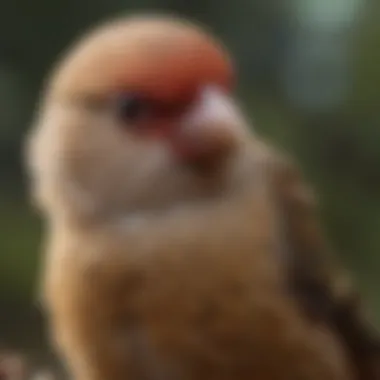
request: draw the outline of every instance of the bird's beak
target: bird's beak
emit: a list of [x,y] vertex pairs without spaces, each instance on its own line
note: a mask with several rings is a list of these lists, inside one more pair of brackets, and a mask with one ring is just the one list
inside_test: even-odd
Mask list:
[[178,131],[176,147],[182,157],[189,161],[199,161],[206,160],[225,155],[236,147],[241,140],[244,139],[248,132],[247,123],[242,113],[235,104],[232,98],[225,93],[222,89],[214,86],[206,86],[199,91],[197,98],[193,105],[182,118]]

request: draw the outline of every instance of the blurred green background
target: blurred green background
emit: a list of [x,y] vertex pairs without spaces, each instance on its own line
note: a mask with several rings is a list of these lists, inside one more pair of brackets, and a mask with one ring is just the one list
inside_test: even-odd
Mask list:
[[378,295],[380,258],[380,133],[380,0],[115,0],[94,0],[90,2],[74,0],[14,0],[0,3],[0,170],[1,175],[0,210],[0,345],[32,351],[44,358],[46,345],[40,317],[35,307],[40,250],[41,222],[28,205],[22,161],[22,138],[30,123],[44,77],[58,55],[73,39],[95,23],[117,14],[148,10],[169,10],[205,23],[223,38],[235,56],[240,76],[240,95],[257,131],[296,156],[306,176],[317,189],[326,229],[343,262],[351,271],[380,322],[380,299]]

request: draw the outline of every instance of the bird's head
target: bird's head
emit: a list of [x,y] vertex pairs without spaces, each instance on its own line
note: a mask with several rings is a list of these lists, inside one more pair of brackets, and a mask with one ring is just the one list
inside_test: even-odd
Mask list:
[[199,197],[216,191],[214,178],[226,161],[244,140],[248,130],[245,122],[233,99],[235,75],[230,56],[220,42],[202,28],[184,20],[168,16],[140,16],[114,21],[99,27],[77,42],[59,64],[49,81],[35,127],[31,134],[28,159],[36,180],[36,189],[43,203],[59,203],[66,209],[68,201],[76,210],[85,209],[89,212],[124,212],[135,209],[162,207]]

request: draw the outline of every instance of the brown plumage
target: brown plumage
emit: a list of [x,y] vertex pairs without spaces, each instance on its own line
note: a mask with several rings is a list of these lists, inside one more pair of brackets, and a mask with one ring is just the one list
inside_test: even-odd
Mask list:
[[288,269],[289,285],[300,305],[308,318],[315,321],[322,321],[330,326],[348,352],[352,365],[354,378],[362,380],[370,379],[375,380],[380,379],[380,336],[373,323],[369,314],[348,273],[337,263],[330,246],[325,238],[317,213],[317,206],[312,189],[305,183],[297,166],[287,157],[281,156],[272,149],[268,149],[265,164],[270,175],[271,188],[274,189],[274,198],[279,212],[286,259],[285,265]]
[[[356,380],[355,369],[360,367],[351,356],[353,350],[335,318],[343,307],[343,299],[327,281],[324,258],[319,266],[314,263],[326,251],[307,194],[307,190],[294,167],[249,133],[248,124],[232,99],[233,69],[227,53],[213,37],[192,24],[175,18],[150,16],[119,20],[100,27],[81,40],[62,61],[48,83],[40,111],[28,142],[28,157],[34,198],[48,219],[47,255],[43,281],[43,292],[55,344],[77,380],[171,379]],[[324,283],[334,300],[319,299]],[[309,285],[317,286],[317,293],[310,293]],[[362,320],[354,316],[356,326]]]

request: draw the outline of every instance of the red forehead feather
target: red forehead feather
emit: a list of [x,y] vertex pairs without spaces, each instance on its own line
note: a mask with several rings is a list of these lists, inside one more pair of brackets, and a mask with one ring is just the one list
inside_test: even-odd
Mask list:
[[162,35],[160,40],[155,38],[150,42],[148,38],[135,46],[131,45],[127,60],[124,67],[120,71],[117,80],[121,87],[135,88],[150,96],[163,100],[185,98],[192,95],[193,91],[205,84],[216,84],[229,91],[234,83],[234,70],[228,53],[215,41],[209,36],[197,29],[187,27],[182,30],[178,27],[178,34]]

